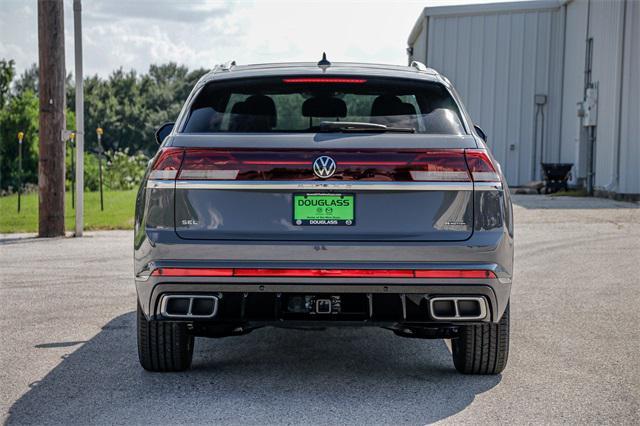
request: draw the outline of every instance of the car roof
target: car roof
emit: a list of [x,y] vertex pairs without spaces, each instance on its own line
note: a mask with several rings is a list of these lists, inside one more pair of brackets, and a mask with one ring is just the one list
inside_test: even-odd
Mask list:
[[313,62],[268,63],[262,64],[236,65],[234,61],[226,64],[218,65],[208,73],[203,76],[199,83],[205,83],[214,80],[237,78],[268,77],[287,75],[314,75],[323,76],[356,75],[383,77],[409,78],[442,82],[444,81],[438,72],[421,64],[415,63],[409,66],[365,63],[341,62],[335,62],[323,69]]

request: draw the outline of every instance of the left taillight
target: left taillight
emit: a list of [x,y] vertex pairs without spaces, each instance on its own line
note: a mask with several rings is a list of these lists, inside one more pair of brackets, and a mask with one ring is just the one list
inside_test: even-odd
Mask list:
[[170,147],[168,148],[164,148],[160,151],[153,164],[149,177],[151,179],[175,180],[176,178],[182,162],[184,154],[184,149]]
[[448,182],[461,182],[470,181],[470,178],[464,156],[464,151],[460,149],[442,149],[440,150],[429,150],[423,153],[416,154],[415,159],[408,164],[410,177],[415,181]]
[[186,152],[178,178],[180,180],[233,180],[237,178],[241,165],[231,152],[223,150],[203,149],[191,149]]

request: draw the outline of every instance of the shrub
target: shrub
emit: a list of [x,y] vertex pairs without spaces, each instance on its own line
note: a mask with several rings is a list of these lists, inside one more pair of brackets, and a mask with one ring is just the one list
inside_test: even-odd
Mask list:
[[136,188],[140,183],[144,175],[149,158],[140,152],[132,155],[128,154],[130,149],[126,148],[122,151],[106,151],[106,166],[103,170],[105,187],[114,190],[128,190]]

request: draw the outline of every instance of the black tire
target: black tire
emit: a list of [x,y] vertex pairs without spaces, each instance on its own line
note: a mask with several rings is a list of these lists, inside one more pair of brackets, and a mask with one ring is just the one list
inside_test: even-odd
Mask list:
[[509,304],[498,324],[491,323],[479,325],[465,326],[461,328],[460,336],[452,340],[452,354],[455,367],[462,374],[479,374],[488,375],[501,373],[506,367],[509,349]]
[[186,324],[182,323],[155,321],[148,321],[138,304],[137,313],[137,333],[139,361],[144,369],[153,372],[170,372],[183,371],[190,368],[193,356],[194,337],[187,333]]

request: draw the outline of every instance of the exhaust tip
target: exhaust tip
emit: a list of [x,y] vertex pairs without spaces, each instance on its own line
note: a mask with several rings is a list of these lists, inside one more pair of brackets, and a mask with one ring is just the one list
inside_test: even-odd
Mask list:
[[219,298],[217,296],[203,295],[166,295],[162,297],[160,313],[163,317],[174,318],[192,319],[203,318],[212,318],[217,314]]
[[477,320],[486,319],[488,310],[485,297],[434,297],[429,300],[429,309],[431,317],[436,320]]

